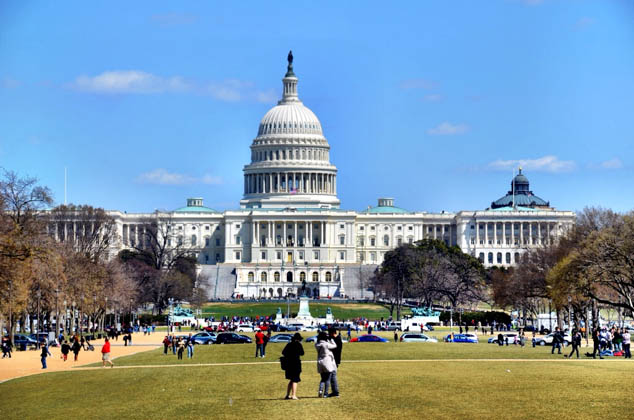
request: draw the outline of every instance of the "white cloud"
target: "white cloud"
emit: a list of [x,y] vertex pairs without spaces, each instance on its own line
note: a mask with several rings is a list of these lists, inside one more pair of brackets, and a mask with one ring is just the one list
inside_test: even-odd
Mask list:
[[451,135],[462,134],[468,131],[469,127],[464,124],[452,124],[448,122],[444,122],[435,127],[427,130],[427,134],[432,135]]
[[618,158],[614,158],[603,162],[601,162],[599,166],[604,169],[619,169],[623,167],[623,162]]
[[101,94],[150,94],[173,93],[189,93],[210,96],[215,99],[228,102],[248,101],[270,103],[276,100],[277,96],[273,90],[258,90],[253,82],[231,79],[220,82],[197,83],[178,76],[168,77],[163,77],[137,70],[116,70],[104,72],[96,76],[80,76],[73,82],[69,84],[70,87],[80,91]]
[[443,100],[444,98],[442,95],[438,94],[428,94],[423,97],[424,100],[430,102],[438,102]]
[[143,94],[173,92],[182,92],[190,89],[190,87],[180,76],[165,78],[141,71],[135,70],[120,70],[118,71],[107,71],[93,77],[83,75],[78,77],[72,84],[73,87],[82,91],[98,93],[138,93]]
[[172,173],[164,169],[160,168],[142,174],[137,177],[137,181],[143,183],[162,185],[183,185],[196,184],[219,185],[223,183],[222,178],[206,174],[201,177],[194,177],[186,174]]
[[521,166],[524,169],[529,171],[554,172],[567,172],[573,170],[576,166],[573,161],[569,161],[561,160],[557,157],[552,155],[547,155],[542,157],[534,159],[501,160],[494,161],[488,164],[488,168],[494,170],[502,170],[507,171]]
[[400,89],[434,89],[439,85],[435,82],[425,79],[417,78],[419,79],[413,79],[405,80],[400,83]]

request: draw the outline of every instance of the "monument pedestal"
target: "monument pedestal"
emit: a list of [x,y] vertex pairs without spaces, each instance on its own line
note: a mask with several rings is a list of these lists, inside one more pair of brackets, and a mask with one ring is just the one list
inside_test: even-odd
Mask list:
[[314,319],[311,314],[309,308],[309,298],[305,296],[301,296],[299,299],[300,303],[299,304],[299,309],[297,315],[295,319],[296,321],[304,323],[305,325],[312,323]]

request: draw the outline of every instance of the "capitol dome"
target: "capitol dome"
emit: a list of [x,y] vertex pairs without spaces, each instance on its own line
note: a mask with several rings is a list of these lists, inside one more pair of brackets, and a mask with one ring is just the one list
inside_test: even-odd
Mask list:
[[340,203],[336,195],[336,167],[330,163],[330,147],[323,133],[321,123],[315,114],[300,101],[297,91],[298,79],[293,71],[293,53],[289,53],[287,71],[283,79],[282,99],[264,115],[260,122],[257,135],[251,146],[251,162],[244,167],[244,197],[241,201],[242,208],[287,208],[338,208]]

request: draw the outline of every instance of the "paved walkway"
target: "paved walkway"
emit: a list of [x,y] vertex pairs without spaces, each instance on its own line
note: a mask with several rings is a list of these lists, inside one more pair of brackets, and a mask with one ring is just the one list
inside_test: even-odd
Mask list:
[[[15,378],[52,371],[64,371],[101,361],[101,349],[104,339],[91,341],[96,350],[92,351],[80,351],[77,362],[73,361],[74,354],[70,352],[66,363],[61,358],[61,347],[48,347],[52,355],[47,358],[47,370],[41,369],[40,350],[14,351],[11,358],[0,359],[0,383]],[[121,336],[116,340],[111,341],[111,357],[116,362],[116,358],[154,349],[160,346],[165,334],[157,332],[148,336],[138,333],[133,334],[132,345],[125,347]]]

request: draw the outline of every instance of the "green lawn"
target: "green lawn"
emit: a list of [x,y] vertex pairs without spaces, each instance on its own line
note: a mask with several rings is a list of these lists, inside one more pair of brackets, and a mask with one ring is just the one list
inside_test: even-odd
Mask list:
[[[378,320],[382,317],[386,319],[390,316],[388,308],[382,305],[374,304],[356,303],[344,304],[325,301],[316,302],[311,300],[309,304],[311,314],[315,317],[325,317],[328,307],[332,308],[332,312],[335,319],[346,320],[361,317],[366,317],[373,320]],[[203,316],[206,317],[214,316],[217,320],[224,316],[247,316],[254,317],[257,315],[263,316],[274,315],[280,307],[283,313],[287,313],[287,304],[284,302],[248,302],[246,303],[220,303],[208,304],[203,307]],[[290,305],[291,313],[297,313],[300,305],[296,302]],[[410,314],[409,308],[403,314]]]
[[[316,394],[319,378],[316,372],[314,347],[306,343],[302,379],[298,392],[301,401],[283,401],[286,383],[277,361],[284,344],[271,343],[267,347],[267,358],[253,358],[254,345],[226,345],[196,346],[195,359],[179,361],[172,355],[165,356],[158,350],[115,359],[117,366],[182,364],[182,367],[170,367],[82,370],[35,375],[0,384],[3,418],[55,419],[100,417],[142,419],[193,418],[272,418],[342,419],[429,418],[571,418],[580,419],[633,418],[629,380],[634,372],[634,362],[624,360],[604,361],[568,361],[557,355],[551,357],[549,348],[500,347],[486,344],[416,343],[345,343],[339,374],[342,397],[337,399],[317,399]],[[191,363],[236,363],[220,366],[195,366]],[[14,411],[6,407],[21,407]]]

